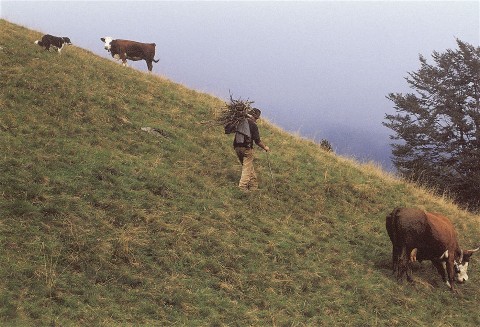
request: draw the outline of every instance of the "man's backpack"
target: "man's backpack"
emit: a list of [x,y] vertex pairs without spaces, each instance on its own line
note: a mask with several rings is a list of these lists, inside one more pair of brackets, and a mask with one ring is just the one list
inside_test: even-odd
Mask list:
[[238,143],[250,143],[251,141],[251,135],[250,126],[249,122],[247,118],[244,118],[240,120],[239,121],[236,128],[235,142]]

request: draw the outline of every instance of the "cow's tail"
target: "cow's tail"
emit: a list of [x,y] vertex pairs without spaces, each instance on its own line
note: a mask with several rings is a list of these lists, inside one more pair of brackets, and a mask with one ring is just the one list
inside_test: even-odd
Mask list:
[[393,244],[394,244],[397,239],[396,230],[397,225],[398,215],[400,208],[396,208],[386,217],[386,221],[387,229],[389,236]]
[[[156,63],[160,62],[159,61],[159,60],[160,59],[156,60],[153,58],[152,57],[152,61]],[[156,47],[156,44],[155,43],[151,43],[152,46],[155,47]]]
[[390,226],[389,227],[390,231],[389,232],[389,236],[391,240],[392,244],[392,269],[393,273],[397,272],[398,274],[398,250],[399,252],[398,245],[398,237],[397,233],[398,217],[398,213],[400,212],[400,208],[395,208],[387,217],[387,221]]
[[393,241],[397,244],[398,239],[397,230],[398,232],[397,226],[398,228],[398,213],[399,213],[401,209],[399,208],[397,208],[391,213],[392,217],[393,233],[392,232]]

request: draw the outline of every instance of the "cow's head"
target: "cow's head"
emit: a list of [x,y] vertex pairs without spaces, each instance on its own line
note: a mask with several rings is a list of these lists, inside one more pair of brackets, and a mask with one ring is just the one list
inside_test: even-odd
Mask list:
[[71,45],[72,45],[71,40],[67,37],[62,37],[63,40],[66,44]]
[[471,255],[479,250],[480,250],[480,247],[473,250],[468,250],[462,251],[458,261],[459,262],[455,261],[455,278],[457,282],[462,283],[468,280],[468,276],[467,273],[469,262]]
[[111,37],[104,37],[106,38],[101,38],[101,41],[105,43],[104,46],[104,48],[108,51],[110,51],[111,47],[111,43],[113,40],[113,38]]

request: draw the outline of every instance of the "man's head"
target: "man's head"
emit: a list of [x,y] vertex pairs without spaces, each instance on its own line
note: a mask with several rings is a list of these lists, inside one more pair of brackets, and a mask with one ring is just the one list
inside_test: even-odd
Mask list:
[[261,115],[261,111],[257,108],[252,108],[250,112],[250,114],[253,118],[258,119],[259,119]]

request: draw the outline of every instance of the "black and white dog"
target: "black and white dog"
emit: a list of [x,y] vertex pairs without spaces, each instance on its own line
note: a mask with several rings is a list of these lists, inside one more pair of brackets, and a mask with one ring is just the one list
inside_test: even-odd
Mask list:
[[65,45],[70,45],[72,44],[69,38],[67,37],[58,37],[47,34],[48,35],[43,35],[41,40],[34,41],[36,42],[34,43],[45,48],[45,50],[50,50],[50,47],[58,51],[59,54],[61,54],[61,51]]

